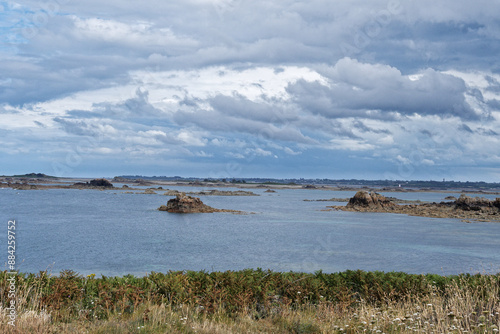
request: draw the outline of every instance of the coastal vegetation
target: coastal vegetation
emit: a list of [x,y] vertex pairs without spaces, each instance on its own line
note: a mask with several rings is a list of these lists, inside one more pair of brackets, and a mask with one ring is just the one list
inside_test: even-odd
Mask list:
[[0,271],[1,304],[0,323],[2,333],[396,333],[497,333],[500,322],[500,274],[464,274],[455,276],[419,275],[396,272],[380,272],[348,271],[328,274],[320,271],[315,273],[278,272],[248,269],[240,271],[213,272],[173,271],[166,273],[153,272],[143,278],[130,275],[120,277],[97,277],[93,274],[84,277],[72,271],[64,271],[56,276],[43,271],[37,274],[16,274],[17,321],[15,327],[8,325],[7,308],[10,302],[7,291],[9,273]]

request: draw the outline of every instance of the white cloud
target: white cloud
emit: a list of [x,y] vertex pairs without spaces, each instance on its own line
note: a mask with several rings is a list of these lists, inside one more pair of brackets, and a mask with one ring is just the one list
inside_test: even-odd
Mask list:
[[291,155],[299,155],[303,153],[301,152],[297,152],[289,148],[290,147],[285,147],[284,150],[285,153]]
[[340,150],[361,151],[372,150],[376,147],[373,145],[368,143],[363,140],[343,139],[333,139],[329,141],[330,143],[329,148],[331,149]]
[[403,164],[407,165],[411,164],[411,160],[405,157],[403,157],[400,155],[399,154],[396,158],[396,160]]
[[194,133],[188,131],[182,130],[177,136],[177,138],[185,143],[190,146],[205,146],[206,144],[206,139],[202,138],[201,138]]
[[247,150],[247,152],[250,152],[258,156],[264,156],[264,157],[273,155],[274,154],[270,151],[265,150],[261,148],[257,148],[252,150]]

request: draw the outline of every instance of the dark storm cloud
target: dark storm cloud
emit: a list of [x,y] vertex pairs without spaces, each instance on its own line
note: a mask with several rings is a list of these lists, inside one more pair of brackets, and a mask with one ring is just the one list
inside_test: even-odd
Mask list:
[[180,111],[175,114],[174,121],[181,126],[194,125],[204,130],[233,134],[243,133],[244,134],[249,134],[257,138],[266,140],[287,141],[308,144],[314,144],[315,140],[306,136],[301,133],[300,129],[290,125],[278,126],[264,122],[231,116],[226,115],[214,110],[198,110],[194,112],[184,112]]
[[219,95],[209,100],[210,105],[214,109],[225,115],[269,123],[282,124],[288,123],[298,118],[292,113],[283,110],[281,106],[270,104],[254,102],[243,96],[237,94],[233,96],[229,96]]
[[114,103],[106,102],[93,104],[92,110],[69,110],[67,113],[70,118],[101,118],[123,120],[132,120],[139,121],[142,119],[158,119],[165,118],[165,113],[159,109],[150,104],[148,98],[149,94],[148,91],[144,91],[137,89],[135,93],[137,95],[122,102]]
[[98,132],[95,126],[85,121],[81,120],[80,121],[65,119],[66,118],[57,117],[53,119],[56,123],[59,123],[62,128],[69,134],[80,136],[97,136]]
[[464,95],[467,91],[467,87],[462,79],[447,74],[443,74],[430,69],[425,70],[417,77],[413,79],[402,75],[400,71],[390,66],[380,65],[364,64],[349,58],[344,58],[337,63],[333,69],[330,78],[329,86],[318,82],[307,82],[302,80],[290,85],[287,90],[293,97],[296,103],[306,110],[333,118],[353,117],[384,118],[393,113],[408,115],[418,114],[423,115],[456,116],[466,119],[475,119],[479,117],[466,101]]

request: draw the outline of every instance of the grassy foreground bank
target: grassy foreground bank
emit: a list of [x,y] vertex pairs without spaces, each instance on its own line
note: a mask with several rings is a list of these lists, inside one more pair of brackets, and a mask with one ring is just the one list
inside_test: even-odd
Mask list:
[[17,318],[14,327],[8,324],[9,288],[9,274],[0,271],[0,333],[416,333],[497,333],[500,325],[500,275],[469,275],[449,276],[353,271],[330,274],[285,273],[260,270],[244,270],[233,272],[186,272],[152,273],[145,277],[83,277],[72,271],[66,271],[57,276],[51,276],[44,272],[37,274],[17,274],[16,279]]

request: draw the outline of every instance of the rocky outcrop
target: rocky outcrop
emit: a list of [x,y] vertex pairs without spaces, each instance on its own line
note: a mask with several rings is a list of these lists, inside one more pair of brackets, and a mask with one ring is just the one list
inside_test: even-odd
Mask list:
[[105,179],[94,179],[89,182],[80,182],[74,183],[72,187],[77,188],[96,188],[103,189],[110,188],[114,188],[113,184],[107,180]]
[[35,185],[34,185],[26,183],[20,183],[16,182],[16,183],[9,185],[13,188],[11,189],[20,190],[35,190],[40,189]]
[[500,198],[496,198],[495,201],[493,201],[492,205],[500,210]]
[[227,212],[240,213],[239,211],[231,210],[216,209],[204,204],[199,198],[189,196],[181,194],[176,196],[176,198],[171,199],[168,201],[166,206],[162,205],[158,210],[162,211],[166,211],[170,213],[206,213],[223,212]]
[[90,186],[97,187],[112,188],[113,186],[113,184],[107,180],[105,179],[94,179],[89,182],[89,184]]
[[167,191],[162,195],[169,196],[174,196],[181,195],[185,195],[184,193],[177,190],[171,190],[167,189]]
[[377,193],[373,192],[358,191],[355,196],[350,199],[347,205],[347,208],[351,208],[356,209],[356,208],[365,209],[376,209],[389,208],[397,205],[385,197]]
[[360,191],[352,198],[346,206],[334,206],[328,207],[334,210],[366,212],[384,212],[404,214],[415,216],[419,216],[437,218],[452,218],[461,219],[467,221],[500,221],[500,197],[493,201],[483,198],[472,198],[463,194],[456,201],[450,202],[432,203],[401,205],[396,204],[391,200],[381,195],[374,193],[369,193]]
[[467,211],[480,211],[481,209],[482,208],[493,207],[493,202],[485,198],[477,197],[473,198],[468,196],[464,194],[460,194],[462,195],[455,201],[455,205],[457,209],[459,209]]
[[276,191],[271,189],[269,189],[264,192],[266,193],[276,193]]

